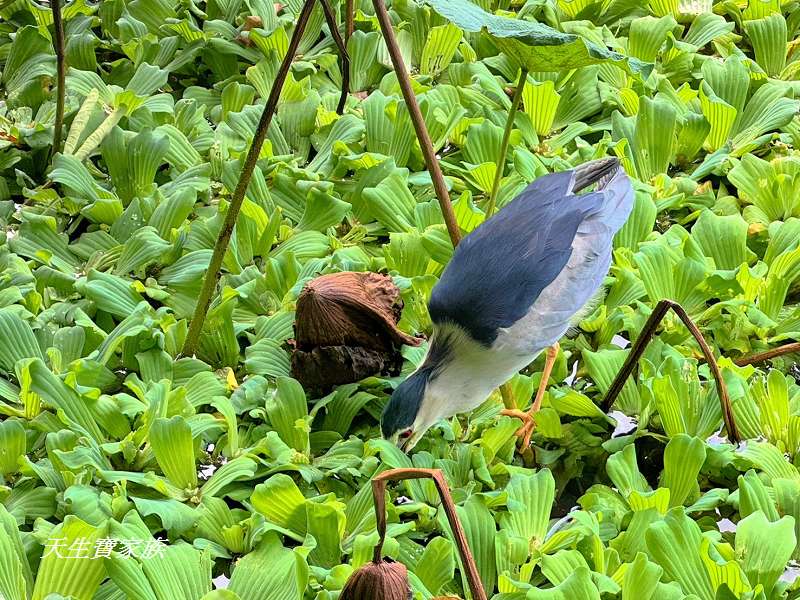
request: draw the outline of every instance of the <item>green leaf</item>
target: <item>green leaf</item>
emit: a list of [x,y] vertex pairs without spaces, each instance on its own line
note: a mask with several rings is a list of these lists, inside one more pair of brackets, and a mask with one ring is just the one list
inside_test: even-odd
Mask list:
[[390,232],[409,232],[413,230],[414,212],[416,201],[408,188],[407,180],[402,171],[397,170],[382,180],[376,187],[364,189],[363,196],[370,214]]
[[507,530],[512,534],[527,540],[529,545],[543,543],[548,529],[550,512],[555,492],[555,482],[551,473],[548,469],[543,469],[532,475],[513,475],[506,488],[508,496],[507,507],[508,512],[499,516],[499,522],[501,529]]
[[265,482],[256,486],[251,497],[251,503],[254,509],[266,517],[268,521],[294,533],[299,540],[303,539],[307,531],[306,500],[295,483],[288,475],[279,474],[271,477]]
[[135,197],[143,197],[153,193],[155,174],[163,162],[171,145],[170,137],[161,131],[157,134],[148,129],[127,140],[121,128],[114,128],[102,144],[102,153],[112,179],[117,194],[126,204]]
[[639,73],[645,78],[653,67],[635,59],[625,57],[578,36],[560,32],[540,23],[490,14],[468,0],[427,0],[437,12],[465,31],[476,32],[486,29],[500,49],[532,71],[555,71],[572,69],[609,60],[632,73]]
[[260,340],[246,348],[245,353],[246,359],[244,362],[247,373],[274,377],[289,376],[291,372],[290,356],[283,347],[282,343],[274,340],[265,338]]
[[414,571],[427,590],[433,594],[438,594],[445,585],[453,581],[455,566],[454,548],[452,542],[446,538],[439,536],[427,543]]
[[634,561],[626,566],[622,583],[622,600],[649,600],[655,597],[656,590],[663,571],[659,566],[649,561],[644,553],[637,553]]
[[4,596],[9,600],[27,600],[28,596],[27,591],[33,588],[33,582],[31,572],[24,549],[21,536],[14,518],[1,503],[0,506],[0,529],[3,533],[0,537],[0,595]]
[[777,76],[783,69],[786,62],[787,51],[786,42],[788,34],[786,20],[781,13],[775,13],[764,18],[745,22],[745,29],[752,43],[757,64],[770,76]]
[[599,591],[592,581],[591,571],[586,567],[580,567],[571,574],[563,581],[555,587],[548,589],[539,589],[535,588],[528,591],[524,598],[527,600],[571,600],[579,598],[587,600],[600,600],[600,595]]
[[197,472],[195,464],[194,447],[191,429],[183,417],[176,415],[170,419],[158,418],[151,425],[149,434],[150,444],[160,467],[173,485],[184,490],[192,490],[197,488]]
[[669,32],[676,28],[677,23],[671,15],[666,15],[659,18],[649,16],[637,18],[631,22],[628,44],[628,53],[645,62],[654,62]]
[[44,600],[51,594],[57,593],[67,597],[73,597],[78,600],[92,600],[105,575],[104,562],[93,559],[95,542],[105,536],[106,527],[94,527],[74,516],[68,514],[61,523],[51,530],[49,540],[49,552],[47,548],[38,569],[35,583],[32,594],[32,600]]
[[[622,366],[628,351],[624,350],[604,350],[599,352],[586,351],[582,353],[585,360],[588,373],[597,386],[601,393],[605,394],[608,390],[617,373]],[[621,392],[614,405],[625,414],[638,414],[644,406],[633,380],[629,378],[625,383]]]
[[779,517],[777,510],[767,488],[758,476],[754,470],[748,470],[744,476],[739,476],[738,480],[739,488],[739,511],[742,516],[746,517],[758,511],[762,512],[771,522],[777,521]]
[[20,360],[27,358],[43,358],[39,345],[29,323],[20,317],[17,311],[10,309],[1,309],[0,314],[0,338],[4,340],[4,344],[0,344],[0,370],[6,373],[13,373],[16,363]]
[[650,491],[650,487],[645,478],[641,473],[638,467],[635,446],[629,443],[622,451],[617,452],[610,456],[606,462],[606,470],[610,478],[623,497],[627,497],[634,492],[639,492],[641,493]]
[[463,526],[468,545],[473,550],[478,570],[484,589],[494,589],[497,575],[495,557],[495,540],[497,533],[495,522],[489,510],[479,497],[473,495],[463,505],[457,507],[458,516]]
[[248,554],[235,564],[228,589],[243,600],[302,600],[306,589],[309,573],[305,559],[303,546],[292,550],[283,547],[277,535],[273,532],[268,532],[254,551]]
[[76,289],[96,304],[97,308],[119,318],[124,318],[131,314],[144,299],[131,282],[121,277],[92,269],[87,274],[86,278],[76,282]]
[[176,544],[170,544],[161,549],[158,556],[148,559],[142,559],[141,564],[144,573],[151,585],[156,597],[160,600],[168,598],[200,598],[211,590],[211,576],[212,562],[211,557],[207,552],[201,551],[184,542],[180,542]]
[[747,250],[747,223],[739,214],[724,216],[719,216],[708,210],[703,210],[692,229],[692,236],[702,248],[705,255],[713,258],[717,269],[728,270],[736,269],[743,263],[748,261],[752,254]]
[[455,24],[450,23],[440,26],[432,27],[429,31],[420,62],[420,72],[429,75],[437,75],[445,70],[451,62],[463,35],[461,30]]
[[309,437],[308,408],[305,392],[299,382],[289,377],[278,377],[277,382],[277,389],[274,395],[266,401],[266,411],[273,428],[280,436],[283,441],[299,452],[309,454]]
[[753,513],[738,523],[735,537],[737,551],[742,557],[742,567],[752,585],[762,584],[766,595],[771,595],[773,588],[782,574],[795,548],[796,540],[794,530],[795,522],[792,516],[784,516],[776,522],[770,523],[761,511]]
[[698,488],[697,479],[701,468],[706,458],[705,442],[695,437],[680,434],[671,438],[665,449],[664,456],[664,469],[661,484],[670,490],[670,507],[679,506],[691,499],[690,495],[696,498]]
[[660,173],[666,172],[674,154],[676,122],[676,114],[671,105],[663,101],[653,100],[643,97],[640,103],[640,108],[636,121],[634,136],[631,141],[637,173],[641,179],[648,180]]
[[305,210],[302,218],[296,227],[301,230],[312,230],[325,231],[329,228],[340,224],[345,215],[350,211],[352,205],[323,192],[316,188],[312,188],[309,193],[306,202]]
[[19,463],[26,451],[26,440],[25,429],[19,421],[13,420],[7,420],[0,423],[0,475],[5,476],[15,473],[19,470]]
[[11,106],[29,106],[36,109],[46,96],[44,82],[46,78],[53,78],[55,74],[55,63],[52,46],[48,38],[37,27],[28,25],[18,30],[9,48],[0,80],[3,84]]
[[225,488],[233,482],[251,478],[256,470],[256,462],[246,456],[238,456],[215,471],[211,478],[205,483],[201,489],[201,494],[203,497],[220,495]]
[[529,77],[526,82],[522,95],[523,108],[531,119],[537,134],[545,137],[551,133],[561,96],[555,89],[555,83],[550,80],[538,82]]
[[663,568],[665,577],[678,583],[686,594],[695,594],[698,598],[712,600],[716,595],[701,555],[701,545],[703,537],[697,524],[686,516],[683,507],[675,507],[669,511],[664,519],[651,525],[646,534],[647,548],[652,560]]
[[25,372],[30,378],[30,391],[38,395],[47,404],[57,409],[59,413],[70,426],[81,429],[90,435],[97,442],[103,441],[103,436],[85,398],[51,372],[39,357],[18,364],[17,368],[18,372]]

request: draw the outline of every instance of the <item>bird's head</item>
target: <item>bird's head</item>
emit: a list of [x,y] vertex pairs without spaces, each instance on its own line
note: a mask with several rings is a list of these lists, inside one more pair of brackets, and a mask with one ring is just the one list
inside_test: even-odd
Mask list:
[[383,410],[381,417],[381,432],[384,438],[393,442],[404,452],[409,452],[419,441],[429,428],[444,415],[440,415],[433,409],[435,403],[428,386],[431,376],[430,370],[422,368],[416,371],[397,387]]
[[448,396],[441,388],[439,377],[454,363],[454,336],[452,331],[435,330],[425,358],[421,366],[396,388],[384,409],[381,418],[381,427],[383,437],[394,442],[405,452],[409,452],[419,441],[430,427],[443,418],[451,417],[454,412],[448,404]]
[[413,373],[395,389],[381,416],[381,428],[383,437],[398,445],[405,452],[411,451],[430,425],[421,430],[420,415],[425,399],[429,376],[427,370],[418,370]]

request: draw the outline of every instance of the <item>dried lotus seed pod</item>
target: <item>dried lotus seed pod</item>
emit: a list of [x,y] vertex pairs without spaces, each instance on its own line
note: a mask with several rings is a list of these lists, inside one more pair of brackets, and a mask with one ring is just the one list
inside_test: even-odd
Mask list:
[[412,594],[408,578],[407,568],[401,563],[385,559],[379,563],[370,562],[362,566],[351,575],[341,593],[339,600],[412,600]]

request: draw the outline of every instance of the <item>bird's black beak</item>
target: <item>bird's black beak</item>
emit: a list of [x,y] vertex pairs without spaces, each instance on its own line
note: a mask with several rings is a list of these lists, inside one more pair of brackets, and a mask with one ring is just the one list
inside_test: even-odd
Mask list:
[[413,441],[415,436],[413,434],[404,436],[403,437],[399,436],[395,439],[395,443],[399,449],[406,453],[412,449],[414,445]]

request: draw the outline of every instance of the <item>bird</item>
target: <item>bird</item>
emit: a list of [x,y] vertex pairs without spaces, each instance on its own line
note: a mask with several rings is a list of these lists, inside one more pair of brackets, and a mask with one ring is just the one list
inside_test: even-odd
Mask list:
[[522,419],[524,423],[518,432],[527,446],[558,350],[558,342],[595,304],[612,261],[613,238],[627,220],[634,205],[634,192],[629,178],[616,157],[592,160],[573,169],[539,176],[499,211],[478,226],[458,244],[429,298],[428,308],[433,327],[425,357],[416,369],[393,391],[380,416],[381,435],[408,453],[437,421],[476,409],[497,389],[547,349],[545,366],[536,398],[527,412],[508,407],[502,413]]

